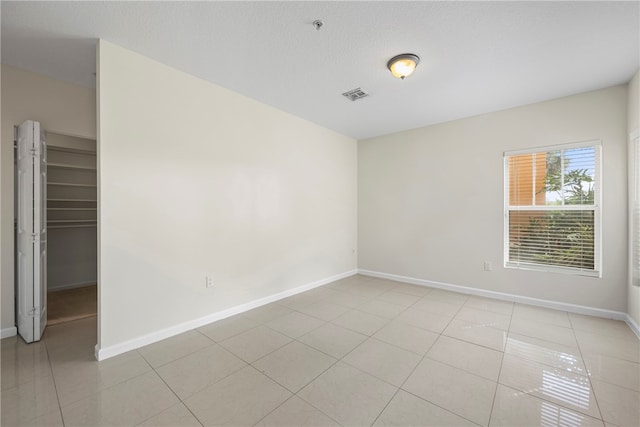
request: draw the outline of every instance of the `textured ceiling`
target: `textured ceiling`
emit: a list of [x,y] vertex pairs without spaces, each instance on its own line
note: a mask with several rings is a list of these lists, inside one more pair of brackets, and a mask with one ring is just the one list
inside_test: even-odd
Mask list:
[[[358,139],[395,132],[624,83],[638,70],[640,45],[640,2],[377,2],[12,2],[2,1],[2,62],[82,85],[94,86],[96,40],[101,38],[293,114]],[[406,52],[417,53],[422,60],[415,74],[403,81],[393,78],[385,66],[391,56]],[[360,86],[371,95],[353,103],[340,94]],[[311,23],[318,18],[325,22],[318,32]]]

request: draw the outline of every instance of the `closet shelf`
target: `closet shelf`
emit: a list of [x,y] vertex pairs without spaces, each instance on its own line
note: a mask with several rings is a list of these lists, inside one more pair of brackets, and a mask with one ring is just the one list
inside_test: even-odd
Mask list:
[[94,207],[93,208],[89,207],[90,208],[47,208],[47,210],[52,211],[95,211],[98,209]]
[[92,224],[76,224],[56,225],[48,225],[47,228],[50,229],[58,229],[77,228],[81,228],[96,227],[98,223],[94,223]]
[[93,199],[47,199],[47,201],[52,202],[50,201],[57,202],[97,202],[97,200]]
[[61,146],[51,145],[47,144],[47,150],[62,152],[76,153],[83,154],[95,155],[96,151],[85,149],[77,148],[65,147]]
[[70,220],[48,220],[47,223],[50,224],[55,224],[74,223],[94,223],[98,220],[94,219],[72,219]]
[[95,166],[87,166],[73,165],[67,164],[51,163],[47,163],[48,167],[58,168],[63,169],[87,170],[97,171]]
[[59,186],[80,187],[84,187],[95,188],[98,186],[95,184],[89,184],[73,183],[53,182],[48,182],[47,185],[55,186]]

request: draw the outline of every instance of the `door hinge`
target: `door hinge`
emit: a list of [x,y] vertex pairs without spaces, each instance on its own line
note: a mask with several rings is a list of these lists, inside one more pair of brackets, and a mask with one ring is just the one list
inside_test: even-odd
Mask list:
[[36,148],[31,148],[30,150],[32,158],[38,158],[39,156],[39,150]]
[[39,239],[39,234],[37,233],[32,233],[31,235],[31,239],[32,243],[37,243]]
[[32,307],[28,314],[29,317],[37,317],[38,309],[37,305],[36,307]]

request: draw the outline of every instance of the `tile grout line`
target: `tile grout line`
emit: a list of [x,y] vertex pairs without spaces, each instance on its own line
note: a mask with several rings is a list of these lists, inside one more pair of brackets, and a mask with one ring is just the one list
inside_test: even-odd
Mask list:
[[[546,399],[545,397],[532,395],[529,391],[519,389],[509,385],[503,384],[498,380],[498,384],[502,386],[516,391],[536,400],[549,403],[556,406],[573,412],[580,415],[594,419],[599,419],[575,408],[568,407],[561,403]],[[556,367],[540,362],[515,355],[511,355],[516,358],[532,364],[536,364],[564,371],[564,369]],[[549,342],[553,344],[565,345],[534,337],[528,337]],[[572,372],[568,372],[571,374],[583,377],[589,377],[589,375],[583,375]],[[596,399],[596,404],[601,417],[602,416],[594,391],[594,399]],[[581,360],[582,358],[582,354],[577,346],[576,349],[580,354]],[[599,420],[604,423],[604,419],[600,418]],[[567,328],[573,331],[573,327]],[[589,383],[591,386],[590,377],[589,379]],[[593,391],[593,387],[591,387],[591,391]],[[582,361],[584,366],[584,359]],[[519,334],[521,335],[528,336],[523,334]],[[505,356],[506,352],[504,352]],[[502,365],[501,370],[502,372]]]
[[[189,407],[177,394],[173,389],[157,371],[155,367],[151,366],[145,358],[145,362],[150,366],[152,370],[156,375],[178,400],[189,412],[200,425],[201,427],[204,426],[203,422],[197,417]],[[153,415],[137,424],[137,426],[149,420],[167,410],[171,408],[176,405],[172,405],[156,414]]]
[[481,426],[482,425],[478,423],[467,418],[466,417],[454,412],[449,409],[439,405],[424,398],[412,392],[405,389],[399,388],[398,392],[399,391],[401,390],[404,392],[418,399],[430,404],[447,412],[455,416],[463,419],[477,426]]
[[[75,400],[65,405],[66,407],[78,404],[78,403],[98,395],[105,391],[109,390],[130,381],[138,378],[152,371],[153,367],[140,355],[142,359],[151,369],[134,375],[126,379],[108,386],[89,393],[89,394]],[[93,361],[90,363],[102,363],[97,361]],[[59,400],[59,398],[57,391],[57,386],[56,389],[56,394]],[[132,351],[137,351],[136,349]]]
[[[212,342],[206,346],[196,349],[187,353],[176,358],[161,364],[156,367],[160,368],[176,361],[192,355],[199,351],[216,344],[220,345],[214,340],[197,330],[197,328],[168,338],[166,340],[170,340],[171,338],[178,337],[183,334],[195,331],[195,332]],[[144,346],[143,347],[131,350],[129,351],[135,351],[139,356],[143,358],[148,365],[155,371],[156,366],[153,366],[146,356],[140,351],[147,347],[152,346],[155,344],[161,343],[165,340],[161,340],[161,341]],[[122,354],[126,354],[130,352],[126,352]]]
[[601,410],[591,378],[591,375],[589,374],[587,366],[585,362],[581,347],[575,332],[574,324],[572,320],[570,315],[568,315],[572,333],[576,342],[577,349],[580,355],[581,360],[585,369],[586,376],[589,382],[590,389],[593,394],[596,405],[598,409],[598,413],[600,414],[600,420],[605,423],[604,417]]
[[[304,389],[329,370],[341,362],[353,367],[355,369],[366,374],[371,375],[343,361],[345,357],[357,348],[368,339],[372,337],[350,329],[334,324],[330,321],[326,321],[323,319],[319,319],[324,321],[324,323],[316,328],[313,329],[298,337],[293,339],[293,341],[310,348],[336,360],[332,364],[322,371],[297,391],[292,393],[290,397],[259,420],[255,425],[259,423],[295,396],[304,402],[317,410],[322,414],[338,424],[341,425],[339,422],[309,401],[298,395],[298,393]],[[302,337],[330,323],[334,326],[345,328],[343,329],[358,333],[367,337],[363,342],[357,345],[350,351],[339,358],[337,358],[298,340]],[[261,371],[251,363],[250,365],[259,372],[282,387],[286,390],[291,392],[288,388],[271,377],[267,374]],[[358,310],[354,307],[347,307],[350,309],[347,312],[351,310]],[[272,353],[270,353],[257,360],[260,360]],[[374,376],[373,377],[382,381],[384,381]],[[368,300],[375,299],[373,298],[368,298]],[[325,299],[321,299],[322,302]],[[294,311],[298,310],[292,309]]]
[[[46,338],[43,340],[44,344],[47,355],[47,359],[53,383],[56,396],[56,399],[58,403],[58,408],[63,425],[63,427],[66,425],[63,413],[57,386],[55,376],[53,370],[51,359],[49,352],[49,349],[47,345]],[[35,420],[37,418],[37,417],[33,419]]]
[[[297,338],[293,340],[314,350],[326,355],[335,359],[335,362],[321,372],[296,392],[292,394],[292,398],[294,395],[317,410],[324,415],[340,424],[337,420],[334,419],[319,408],[312,404],[314,403],[309,402],[302,397],[297,394],[304,389],[318,378],[329,370],[336,365],[341,362],[363,373],[371,376],[392,386],[397,388],[396,392],[392,397],[387,404],[391,401],[399,389],[396,385],[391,384],[384,380],[366,372],[357,367],[354,366],[343,360],[346,357],[354,351],[361,345],[369,339],[376,339],[372,336],[383,328],[389,323],[394,320],[403,312],[409,307],[406,307],[403,311],[399,313],[394,317],[389,319],[386,323],[377,330],[370,335],[363,334],[362,332],[357,331],[335,324],[331,321],[324,321],[325,323],[304,334]],[[329,323],[333,326],[340,327],[346,330],[354,332],[362,335],[366,337],[364,341],[357,345],[350,351],[346,353],[339,358],[337,358],[311,346],[303,342],[299,341],[299,338],[308,334],[325,325],[329,324]],[[252,365],[253,367],[266,376],[289,391],[286,387],[274,379],[270,377],[265,373],[261,371],[256,367]],[[273,412],[278,408],[286,403],[285,401],[262,418],[258,423],[263,419]],[[363,312],[359,310],[355,307],[352,307],[346,312],[354,310],[367,314],[371,314],[373,313]],[[376,296],[371,298],[367,298],[367,302],[376,299]],[[394,345],[394,347],[400,348],[398,347]],[[387,301],[379,300],[385,302]],[[391,345],[393,344],[385,343]],[[290,397],[287,401],[291,399]],[[265,357],[269,355],[265,355]]]
[[[488,425],[491,425],[491,421],[494,415],[495,404],[497,395],[497,391],[501,384],[500,379],[502,372],[506,350],[507,343],[506,342],[503,348],[499,371],[496,380],[496,386],[490,412]],[[515,303],[512,307],[512,311],[509,320],[509,326],[506,332],[507,334],[506,339],[508,342],[510,332],[511,324],[513,317],[513,312],[515,308]]]
[[[284,344],[263,355],[250,363],[229,349],[223,346],[219,343],[213,340],[215,344],[219,345],[224,350],[241,360],[246,365],[241,368],[218,380],[211,384],[207,385],[207,387],[213,385],[235,373],[249,366],[275,383],[287,391],[291,393],[291,396],[260,419],[256,424],[280,407],[294,396],[297,396],[297,392],[292,392],[285,386],[259,369],[253,364],[283,348],[292,343],[296,342],[335,359],[334,357],[312,347],[302,342],[298,341],[298,338],[294,338],[283,333],[267,325],[268,322],[285,316],[292,313],[287,313],[282,315],[276,316],[274,318],[262,323],[255,322],[256,326],[244,331],[226,338],[225,340],[229,339],[255,329],[261,326],[265,327],[292,340]],[[306,384],[303,388],[325,372],[337,363],[340,359],[336,359],[336,361]],[[303,336],[329,323],[320,318],[324,323],[300,336]],[[297,312],[303,314],[294,309],[284,306],[293,312]],[[320,412],[331,419],[328,415],[321,411]]]
[[[370,375],[369,373],[365,372],[343,360],[350,354],[361,345],[369,339],[373,339],[373,335],[383,328],[389,323],[400,315],[400,313],[394,317],[390,319],[382,326],[378,330],[374,331],[371,335],[366,335],[359,331],[355,331],[351,329],[335,324],[331,321],[327,321],[325,324],[331,323],[333,326],[340,327],[346,330],[360,334],[366,336],[365,340],[358,344],[350,351],[346,353],[339,358],[335,358],[336,360],[333,364],[316,376],[313,380],[309,381],[306,385],[296,392],[295,395],[318,410],[323,414],[333,420],[337,422],[337,421],[320,409],[300,396],[298,396],[298,392],[299,392],[305,388],[323,374],[336,365],[341,362],[346,364],[363,373]],[[324,354],[326,354],[320,350],[315,349],[315,348],[296,339],[296,341],[313,349],[319,351]],[[373,314],[371,313],[363,312],[359,310],[355,307],[351,307],[346,313],[353,310],[359,311],[366,314]],[[371,376],[375,378],[388,384],[387,382],[373,375]],[[373,297],[371,298],[367,298],[367,302],[377,298]],[[334,357],[332,356],[327,354],[329,357]]]
[[429,350],[435,345],[442,335],[442,333],[449,325],[460,311],[466,302],[468,298],[465,299],[465,300],[442,330],[438,335],[438,337],[424,354],[421,359],[412,370],[402,383],[397,389],[393,396],[387,403],[377,416],[372,424],[374,424],[384,412],[396,396],[400,390],[401,390],[414,396],[417,398],[429,403],[446,411],[457,416],[473,423],[474,424],[478,424],[465,417],[453,412],[452,411],[437,404],[414,394],[409,391],[405,390],[403,387],[416,370],[420,365],[427,357]]
[[[337,421],[320,409],[297,394],[318,378],[338,363],[341,361],[337,358],[332,364],[308,382],[297,391],[293,392],[285,386],[269,376],[269,375],[261,371],[256,367],[252,365],[249,365],[257,370],[261,374],[266,376],[266,377],[282,387],[286,390],[291,393],[291,396],[264,416],[253,425],[257,424],[276,410],[282,406],[288,401],[295,396],[311,406],[330,419],[337,422]],[[300,343],[304,345],[304,343]]]
[[[139,348],[131,351],[135,352],[144,362],[150,369],[140,373],[139,373],[124,380],[101,389],[89,395],[68,404],[73,405],[87,399],[125,383],[138,378],[151,372],[153,372],[167,387],[177,398],[180,403],[184,404],[200,424],[200,420],[196,417],[182,400],[166,382],[151,363],[139,352]],[[170,362],[157,366],[160,368],[168,364],[193,354],[210,346],[208,346],[197,350],[184,356],[182,356]],[[165,411],[161,411],[140,422],[142,423]],[[172,407],[170,407],[165,409],[166,410]],[[63,418],[63,424],[64,422],[64,416]]]
[[[377,339],[373,336],[397,318],[415,303],[413,304],[405,308],[399,313],[393,317],[388,319],[388,320],[384,325],[377,329],[369,335],[363,333],[343,326],[331,323],[335,326],[341,327],[350,331],[358,333],[366,336],[367,338],[351,350],[345,354],[340,358],[341,361],[354,351],[369,339]],[[374,315],[374,314],[357,310],[357,307],[352,309],[362,313]],[[384,342],[387,344],[394,346],[401,349],[401,348],[393,344]],[[374,297],[369,300],[377,299]],[[375,315],[379,317],[383,317],[384,316]],[[375,377],[385,382],[385,381],[377,377]],[[377,341],[385,342],[381,340]],[[346,361],[342,363],[347,363]]]

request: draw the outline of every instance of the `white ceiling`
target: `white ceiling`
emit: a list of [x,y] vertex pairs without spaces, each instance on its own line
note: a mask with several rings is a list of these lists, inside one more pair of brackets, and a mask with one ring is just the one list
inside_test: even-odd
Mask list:
[[[95,45],[98,37],[354,138],[361,139],[597,89],[627,82],[639,68],[640,34],[640,2],[400,2],[306,2],[12,2],[2,1],[1,62],[86,86],[95,86]],[[385,66],[391,56],[407,52],[418,54],[422,60],[414,75],[403,81],[393,78]],[[342,92],[361,87],[371,95],[354,103],[341,96]],[[315,18],[325,21],[319,32],[311,25]]]

